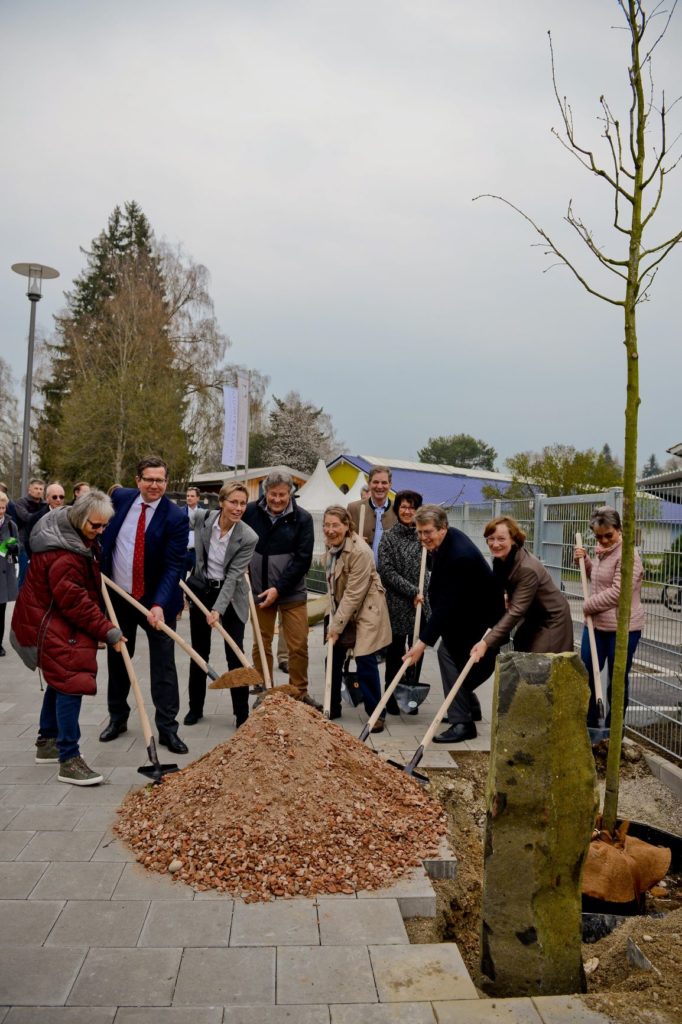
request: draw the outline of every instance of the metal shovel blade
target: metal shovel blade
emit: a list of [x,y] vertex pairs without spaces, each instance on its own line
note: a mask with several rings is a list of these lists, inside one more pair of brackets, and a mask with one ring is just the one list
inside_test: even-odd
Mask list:
[[147,754],[151,764],[139,767],[138,772],[152,779],[154,783],[159,785],[164,775],[180,771],[178,764],[160,764],[159,762],[154,739],[152,738],[147,749]]
[[420,762],[424,753],[424,746],[421,744],[408,764],[404,765],[389,759],[387,763],[410,776],[422,785],[429,785],[430,779],[425,775],[416,771],[416,767]]

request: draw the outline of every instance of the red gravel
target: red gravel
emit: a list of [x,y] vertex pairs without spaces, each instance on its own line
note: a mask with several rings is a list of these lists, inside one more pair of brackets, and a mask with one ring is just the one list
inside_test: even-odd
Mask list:
[[436,854],[447,823],[439,804],[408,776],[383,762],[376,754],[313,709],[286,696],[270,695],[233,737],[178,773],[166,776],[160,786],[148,786],[129,795],[122,805],[116,831],[137,853],[137,859],[151,870],[168,873],[200,890],[214,888],[251,901],[266,900],[274,896],[310,895],[382,888],[418,865],[424,857]]

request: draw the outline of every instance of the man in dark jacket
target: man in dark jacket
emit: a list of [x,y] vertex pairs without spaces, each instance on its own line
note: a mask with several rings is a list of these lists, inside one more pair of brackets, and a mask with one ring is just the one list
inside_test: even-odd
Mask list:
[[47,506],[43,499],[45,488],[44,482],[37,478],[29,480],[27,494],[17,499],[14,505],[14,517],[19,529],[19,539],[21,546],[19,558],[19,577],[18,584],[21,588],[27,570],[29,558],[27,544],[31,520],[34,515],[42,509],[46,510]]
[[[267,663],[272,677],[272,643],[278,609],[281,614],[281,622],[288,648],[289,684],[298,691],[298,697],[312,703],[307,696],[308,677],[308,628],[306,575],[312,563],[314,533],[312,515],[297,505],[293,496],[295,485],[290,475],[279,471],[272,471],[264,482],[264,497],[249,504],[242,520],[257,533],[259,538],[250,566],[251,582],[256,601],[258,621],[262,635]],[[253,659],[256,668],[262,672],[258,647],[254,642]]]
[[[480,640],[487,629],[497,622],[504,611],[502,595],[494,581],[491,569],[480,551],[464,533],[448,526],[447,515],[440,506],[424,505],[415,514],[415,524],[421,543],[431,554],[431,576],[428,591],[431,614],[420,628],[420,638],[406,655],[419,660],[427,646],[432,646],[441,638],[438,656],[444,693],[449,693],[457,677],[468,661],[472,646]],[[449,729],[434,738],[434,742],[453,743],[475,738],[477,734],[475,721],[480,719],[480,706],[474,690],[492,674],[497,651],[490,651],[473,667],[448,710]]]
[[[159,742],[178,754],[187,753],[187,747],[178,735],[179,692],[173,641],[156,627],[161,621],[173,628],[183,602],[179,581],[183,573],[188,540],[188,520],[183,511],[165,496],[168,468],[161,458],[149,457],[138,462],[135,488],[116,487],[111,496],[115,512],[103,536],[102,568],[106,575],[150,610],[145,618],[123,598],[112,591],[112,601],[131,656],[134,654],[136,632],[139,625],[146,631],[149,645],[151,693],[156,710],[155,719],[159,734]],[[122,655],[108,650],[108,702],[110,722],[100,735],[100,741],[107,742],[127,731],[129,681]]]

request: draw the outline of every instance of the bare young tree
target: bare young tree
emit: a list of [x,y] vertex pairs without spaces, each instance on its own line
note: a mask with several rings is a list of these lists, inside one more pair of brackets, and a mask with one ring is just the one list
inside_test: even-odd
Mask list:
[[551,37],[550,42],[552,80],[561,118],[561,128],[552,130],[561,143],[580,164],[609,188],[613,210],[613,226],[619,246],[612,255],[595,240],[594,234],[569,203],[565,219],[600,266],[614,277],[613,293],[595,286],[542,227],[505,197],[487,195],[509,205],[529,223],[545,243],[547,254],[569,269],[587,292],[622,311],[627,369],[623,482],[623,538],[622,577],[612,689],[611,730],[603,819],[603,830],[614,832],[617,814],[619,773],[624,713],[624,683],[631,604],[635,538],[635,514],[639,388],[639,359],[637,329],[637,306],[647,299],[660,265],[682,239],[682,230],[666,233],[662,240],[649,240],[653,222],[661,203],[667,178],[681,158],[672,154],[668,118],[673,105],[667,106],[664,92],[657,101],[652,72],[652,54],[665,35],[678,1],[673,0],[668,10],[658,1],[648,10],[642,0],[617,0],[629,40],[628,80],[630,103],[623,122],[617,117],[605,97],[600,98],[605,160],[578,138],[570,103],[559,94]]

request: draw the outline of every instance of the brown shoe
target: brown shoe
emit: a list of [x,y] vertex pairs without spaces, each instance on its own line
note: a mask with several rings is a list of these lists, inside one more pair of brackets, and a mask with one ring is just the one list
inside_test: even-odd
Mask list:
[[385,725],[383,721],[379,720],[372,728],[370,731],[372,733],[380,733],[384,731]]

